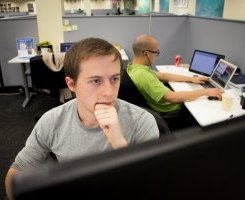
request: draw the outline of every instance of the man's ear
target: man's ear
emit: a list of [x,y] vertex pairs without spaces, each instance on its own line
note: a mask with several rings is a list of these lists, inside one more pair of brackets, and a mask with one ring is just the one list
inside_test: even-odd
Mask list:
[[146,57],[147,55],[147,51],[145,50],[143,50],[143,53]]
[[75,92],[75,83],[73,79],[68,76],[66,76],[65,79],[67,85],[70,91]]

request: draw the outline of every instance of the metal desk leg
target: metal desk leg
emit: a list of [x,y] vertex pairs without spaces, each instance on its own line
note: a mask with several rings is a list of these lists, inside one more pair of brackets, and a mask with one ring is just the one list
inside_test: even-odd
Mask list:
[[32,95],[33,94],[29,93],[28,82],[27,77],[25,73],[26,69],[26,63],[21,63],[22,75],[24,86],[23,84],[25,95],[25,99],[22,105],[23,108],[25,108],[29,102],[32,96]]

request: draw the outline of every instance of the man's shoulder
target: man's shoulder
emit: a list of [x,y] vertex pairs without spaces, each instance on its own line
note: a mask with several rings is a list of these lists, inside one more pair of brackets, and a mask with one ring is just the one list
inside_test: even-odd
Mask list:
[[141,70],[149,70],[149,66],[141,64],[135,64],[131,63],[129,64],[128,65],[127,70],[128,72],[138,70],[136,71]]
[[141,78],[145,79],[144,76],[152,76],[153,73],[155,76],[155,73],[149,66],[136,64],[132,64],[131,66],[128,66],[127,71],[130,76],[130,77],[134,79],[135,78],[140,79],[138,78],[143,79]]
[[44,114],[44,116],[48,117],[49,118],[51,117],[52,119],[55,115],[55,119],[56,118],[60,116],[66,114],[67,116],[69,111],[73,112],[74,104],[75,106],[76,99],[72,99],[65,103],[51,109]]
[[121,99],[117,99],[117,104],[116,106],[118,110],[119,114],[124,115],[140,116],[146,114],[146,115],[151,114],[143,108],[134,104],[133,104]]
[[116,104],[117,109],[126,108],[126,109],[130,108],[142,110],[142,108],[136,105],[126,101],[118,98]]

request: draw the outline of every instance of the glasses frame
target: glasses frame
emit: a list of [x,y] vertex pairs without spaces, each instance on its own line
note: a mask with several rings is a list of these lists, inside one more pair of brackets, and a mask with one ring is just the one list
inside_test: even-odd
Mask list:
[[160,54],[160,50],[155,51],[153,50],[152,50],[147,49],[142,51],[145,52],[145,51],[155,54],[157,55],[155,56],[159,56]]

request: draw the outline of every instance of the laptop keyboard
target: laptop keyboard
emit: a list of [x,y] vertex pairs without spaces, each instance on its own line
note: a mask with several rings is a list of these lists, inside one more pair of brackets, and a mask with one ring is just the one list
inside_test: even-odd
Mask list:
[[205,88],[216,88],[209,82],[205,82],[205,83],[201,85]]
[[188,83],[189,87],[190,85],[191,90],[203,89],[202,85],[193,83]]
[[207,82],[203,84],[199,84],[189,83],[188,84],[191,88],[193,90],[201,89],[208,88],[215,88],[211,83]]

